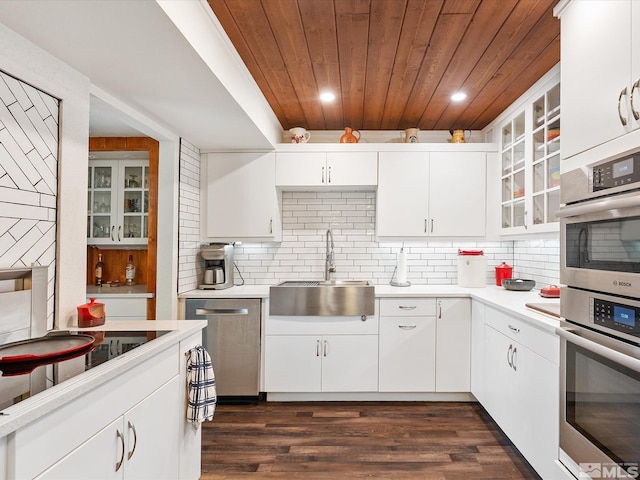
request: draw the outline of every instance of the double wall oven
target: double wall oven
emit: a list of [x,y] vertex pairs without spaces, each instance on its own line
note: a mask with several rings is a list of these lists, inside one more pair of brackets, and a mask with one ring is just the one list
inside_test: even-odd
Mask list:
[[579,478],[640,478],[640,151],[565,173],[561,176],[561,265],[560,280],[563,285],[561,296],[562,325],[558,330],[561,339],[560,460]]

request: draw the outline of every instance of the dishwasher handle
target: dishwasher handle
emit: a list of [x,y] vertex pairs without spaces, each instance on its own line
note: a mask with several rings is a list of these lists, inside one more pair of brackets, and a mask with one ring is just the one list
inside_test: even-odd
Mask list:
[[198,315],[248,315],[248,308],[197,308],[195,313]]

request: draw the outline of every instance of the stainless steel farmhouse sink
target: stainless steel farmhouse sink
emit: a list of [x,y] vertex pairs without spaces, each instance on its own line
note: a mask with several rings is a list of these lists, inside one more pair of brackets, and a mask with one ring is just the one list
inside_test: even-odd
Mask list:
[[374,286],[369,284],[368,280],[321,280],[317,281],[284,281],[270,288],[269,311],[270,315],[321,316],[338,316],[371,315],[375,314],[374,301],[375,297]]

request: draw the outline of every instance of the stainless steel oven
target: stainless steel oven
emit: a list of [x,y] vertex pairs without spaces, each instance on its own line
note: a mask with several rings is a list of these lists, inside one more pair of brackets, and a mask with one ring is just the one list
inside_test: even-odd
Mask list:
[[561,200],[564,204],[559,213],[561,220],[561,264],[560,281],[563,285],[632,297],[640,297],[640,152],[624,157],[599,163],[565,173],[561,176]]

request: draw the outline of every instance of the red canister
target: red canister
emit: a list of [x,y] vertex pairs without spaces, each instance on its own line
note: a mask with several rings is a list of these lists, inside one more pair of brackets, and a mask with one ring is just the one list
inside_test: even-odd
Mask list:
[[502,286],[502,279],[512,279],[512,274],[513,268],[504,262],[501,263],[501,264],[495,267],[495,271],[496,285],[498,286]]
[[86,304],[77,307],[78,313],[78,327],[83,328],[87,328],[102,325],[105,323],[106,314],[105,312],[104,303],[95,302],[95,298],[90,298],[90,302]]

